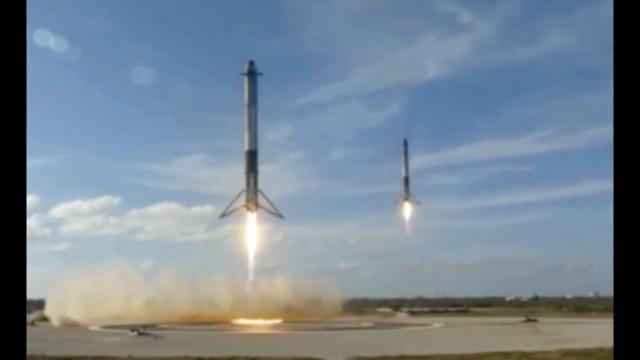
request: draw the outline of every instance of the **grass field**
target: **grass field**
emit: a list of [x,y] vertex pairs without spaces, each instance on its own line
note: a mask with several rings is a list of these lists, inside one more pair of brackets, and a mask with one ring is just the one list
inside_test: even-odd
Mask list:
[[[531,352],[505,352],[453,355],[400,356],[378,357],[363,357],[353,358],[356,360],[609,360],[613,359],[613,348],[601,348],[597,349],[563,350],[553,351]],[[59,357],[35,355],[28,355],[26,360],[119,360],[124,359],[147,360],[282,360],[312,360],[315,358],[286,358],[232,357],[155,357],[134,358],[100,357],[65,356]]]
[[609,360],[613,359],[613,349],[608,349],[592,349],[570,350],[549,351],[537,352],[505,352],[487,353],[454,355],[436,355],[414,356],[367,357],[354,358],[360,360]]
[[85,357],[81,356],[58,356],[28,355],[26,360],[122,360],[126,359],[137,360],[321,360],[318,358],[295,358],[297,357],[285,358],[259,357],[245,357],[241,356],[235,357],[102,357],[98,356],[94,357],[89,356]]

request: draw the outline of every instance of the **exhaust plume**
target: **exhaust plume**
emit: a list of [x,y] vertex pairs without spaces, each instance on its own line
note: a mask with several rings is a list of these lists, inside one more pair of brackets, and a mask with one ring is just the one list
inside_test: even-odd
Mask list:
[[248,271],[248,282],[249,288],[254,281],[255,258],[257,250],[258,241],[258,237],[257,212],[247,212],[246,217],[246,227],[245,240],[247,249]]
[[342,299],[338,292],[331,284],[317,280],[309,280],[278,276],[255,280],[249,293],[244,279],[221,275],[202,275],[196,282],[191,282],[175,272],[168,270],[146,278],[134,266],[111,266],[96,270],[72,273],[54,286],[46,299],[45,312],[54,326],[75,325],[97,325],[135,323],[166,323],[189,322],[198,323],[227,322],[235,318],[281,318],[287,320],[317,319],[333,316],[340,310]]
[[405,221],[405,230],[407,234],[408,235],[410,231],[410,223],[411,217],[413,210],[412,204],[408,201],[404,201],[402,211],[403,217]]

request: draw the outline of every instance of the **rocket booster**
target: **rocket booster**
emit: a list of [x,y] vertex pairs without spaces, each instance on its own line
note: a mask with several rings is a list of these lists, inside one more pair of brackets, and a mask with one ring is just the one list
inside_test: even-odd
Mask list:
[[245,182],[246,198],[245,204],[247,211],[253,212],[257,211],[258,199],[258,164],[257,141],[257,77],[261,74],[258,73],[254,62],[250,60],[243,75],[245,95],[244,103],[245,117],[245,131],[244,135],[245,145],[245,166],[246,184]]
[[[279,211],[266,195],[259,189],[258,182],[258,132],[257,125],[258,97],[257,80],[258,76],[263,74],[258,72],[254,61],[250,59],[245,70],[242,74],[244,77],[244,115],[245,129],[244,134],[245,148],[245,186],[225,209],[220,216],[221,219],[241,209],[245,209],[248,212],[256,212],[261,209],[274,216],[284,219],[283,215]],[[236,204],[243,194],[245,195],[244,199],[244,203]],[[266,200],[266,205],[261,203],[260,199]]]
[[409,168],[408,147],[408,140],[404,137],[402,144],[401,170],[403,190],[399,201],[404,202],[411,202],[416,204],[420,204],[412,197],[410,190]]

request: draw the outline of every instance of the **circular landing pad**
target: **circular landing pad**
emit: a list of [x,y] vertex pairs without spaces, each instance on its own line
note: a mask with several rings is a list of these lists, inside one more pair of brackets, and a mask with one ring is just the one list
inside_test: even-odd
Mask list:
[[410,323],[379,321],[348,321],[341,320],[337,321],[285,322],[268,326],[262,326],[240,325],[228,323],[198,324],[164,324],[142,325],[122,325],[102,326],[95,330],[125,331],[129,331],[133,329],[141,329],[145,332],[154,333],[158,334],[164,332],[200,332],[223,333],[280,333],[313,332],[348,331],[363,330],[381,330],[412,329],[437,327],[438,324],[426,323]]

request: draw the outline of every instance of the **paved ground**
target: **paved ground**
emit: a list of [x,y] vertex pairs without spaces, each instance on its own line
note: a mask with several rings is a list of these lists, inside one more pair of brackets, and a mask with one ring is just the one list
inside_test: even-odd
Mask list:
[[261,331],[257,333],[247,332],[207,331],[188,329],[166,329],[154,332],[158,337],[132,337],[120,330],[98,331],[82,328],[56,328],[46,325],[27,327],[27,353],[32,354],[65,355],[161,356],[191,355],[198,356],[248,355],[253,356],[311,356],[329,359],[342,359],[358,355],[386,355],[483,352],[490,351],[563,349],[613,346],[613,319],[542,318],[539,323],[518,323],[522,318],[454,317],[430,317],[426,318],[390,319],[362,319],[358,321],[377,323],[379,321],[427,323],[437,326],[375,326],[369,329],[343,329],[339,331],[327,331],[324,324],[317,330],[278,332]]

